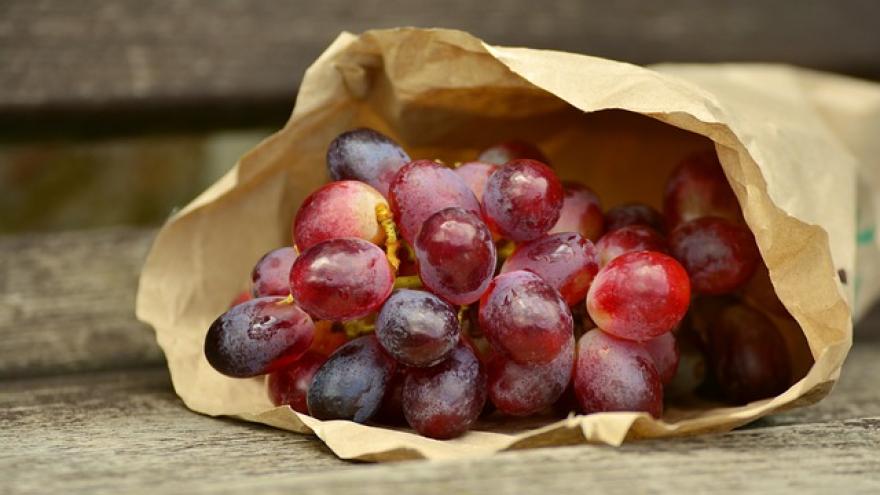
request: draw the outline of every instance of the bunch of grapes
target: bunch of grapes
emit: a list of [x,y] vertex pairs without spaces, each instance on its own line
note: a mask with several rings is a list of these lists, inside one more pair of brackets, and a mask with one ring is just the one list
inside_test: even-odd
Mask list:
[[[518,416],[557,412],[638,411],[661,417],[665,390],[693,390],[712,380],[729,400],[744,401],[773,395],[789,383],[784,343],[769,319],[740,302],[735,295],[751,277],[760,259],[750,231],[743,225],[739,207],[713,153],[689,158],[675,171],[664,194],[664,215],[641,203],[625,204],[603,212],[597,195],[584,184],[561,182],[540,150],[522,141],[507,141],[485,150],[475,161],[449,166],[435,160],[414,160],[392,139],[371,129],[355,129],[335,138],[326,153],[330,182],[308,196],[292,220],[292,245],[269,251],[253,268],[251,291],[236,298],[231,307],[210,326],[205,342],[206,359],[219,373],[240,378],[266,375],[270,400],[323,420],[338,419],[389,424],[406,423],[422,435],[442,439],[463,435],[484,412]],[[700,315],[685,319],[692,300],[699,301]],[[707,365],[712,373],[695,373]]]

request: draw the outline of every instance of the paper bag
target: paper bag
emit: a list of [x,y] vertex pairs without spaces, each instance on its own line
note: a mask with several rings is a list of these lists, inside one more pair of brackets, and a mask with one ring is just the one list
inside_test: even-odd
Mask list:
[[[880,251],[872,230],[879,210],[863,192],[877,190],[879,178],[865,160],[879,156],[876,137],[880,123],[880,92],[875,85],[780,66],[752,65],[665,65],[649,68],[571,53],[491,46],[466,33],[449,30],[395,29],[341,35],[305,73],[292,116],[286,126],[245,155],[229,173],[171,218],[160,232],[143,268],[137,302],[137,316],[154,327],[167,360],[176,391],[190,409],[204,414],[232,416],[302,433],[314,433],[342,458],[381,461],[415,458],[456,458],[485,455],[504,450],[588,442],[618,444],[631,439],[685,435],[728,430],[775,411],[816,402],[831,390],[851,343],[853,306],[858,313],[877,295],[877,277],[860,278],[875,267]],[[269,402],[263,378],[232,379],[213,371],[202,354],[206,329],[241,289],[254,262],[268,249],[290,243],[290,222],[303,197],[328,180],[324,162],[327,145],[338,133],[359,126],[373,127],[400,142],[413,158],[438,158],[450,163],[474,158],[480,148],[515,136],[539,144],[563,179],[577,179],[598,191],[606,208],[633,199],[659,206],[663,184],[676,162],[691,151],[715,148],[756,240],[776,294],[792,318],[793,339],[804,344],[797,361],[802,377],[780,396],[739,407],[670,405],[659,421],[641,413],[603,413],[550,420],[538,418],[481,423],[461,438],[445,441],[423,438],[407,429],[390,429],[341,421],[320,421]]]

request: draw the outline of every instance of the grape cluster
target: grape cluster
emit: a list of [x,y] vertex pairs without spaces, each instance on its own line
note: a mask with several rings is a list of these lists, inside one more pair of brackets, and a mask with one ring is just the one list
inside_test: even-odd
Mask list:
[[450,167],[436,160],[412,159],[394,140],[369,128],[342,133],[328,146],[327,165],[332,181],[308,196],[292,219],[292,243],[263,255],[252,271],[250,292],[239,295],[228,310],[211,325],[205,340],[205,358],[219,372],[232,377],[266,376],[271,402],[320,418],[408,425],[424,436],[441,439],[462,435],[485,413],[521,416],[543,413],[638,411],[661,417],[666,393],[692,393],[710,382],[719,395],[735,403],[769,397],[787,387],[792,377],[784,341],[771,320],[736,296],[761,263],[759,253],[714,153],[687,157],[669,180],[663,199],[664,214],[641,202],[623,204],[603,212],[598,196],[583,184],[560,181],[544,154],[530,143],[514,140],[488,147],[476,160]]

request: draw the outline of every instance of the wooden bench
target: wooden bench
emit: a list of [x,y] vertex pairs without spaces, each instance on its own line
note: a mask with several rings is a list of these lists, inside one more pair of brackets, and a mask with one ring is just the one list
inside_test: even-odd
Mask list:
[[[175,395],[151,329],[135,321],[133,311],[137,277],[155,229],[117,228],[0,236],[0,493],[223,493],[227,492],[344,493],[551,493],[568,490],[587,493],[812,492],[880,493],[880,310],[857,325],[855,345],[836,390],[822,403],[762,420],[731,433],[664,441],[644,441],[617,448],[591,445],[513,452],[478,460],[370,465],[341,461],[314,438],[230,420],[208,418],[188,411]],[[302,71],[339,31],[403,25],[439,25],[469,30],[491,42],[585,52],[637,62],[750,60],[781,61],[880,79],[880,3],[867,0],[832,2],[767,2],[756,0],[724,3],[677,0],[658,5],[636,1],[562,0],[544,8],[526,0],[429,2],[424,0],[358,3],[341,0],[274,2],[183,0],[179,2],[11,0],[0,5],[0,139],[38,140],[57,136],[90,138],[149,132],[166,133],[256,125],[277,127],[287,118]]]

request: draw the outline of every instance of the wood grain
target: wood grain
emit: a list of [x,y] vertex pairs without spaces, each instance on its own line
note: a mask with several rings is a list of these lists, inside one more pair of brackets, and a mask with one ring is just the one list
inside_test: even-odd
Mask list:
[[681,493],[688,490],[734,493],[745,491],[824,492],[837,488],[849,493],[870,493],[880,489],[880,395],[865,384],[875,383],[880,371],[880,345],[870,344],[855,349],[839,384],[828,399],[812,407],[779,415],[735,432],[666,441],[646,441],[615,448],[589,445],[507,453],[484,459],[443,462],[416,462],[375,466],[341,462],[313,438],[231,420],[207,418],[187,411],[174,394],[164,368],[90,373],[71,376],[0,381],[0,489],[0,493],[219,493],[247,491],[265,493],[427,493],[504,493],[543,494],[574,489],[598,493]]
[[187,0],[154,2],[86,0],[8,0],[0,3],[0,114],[10,132],[28,123],[34,115],[52,116],[32,123],[32,130],[58,125],[59,117],[90,116],[92,127],[137,118],[138,113],[151,113],[167,127],[198,114],[228,117],[217,123],[229,124],[260,111],[266,114],[268,123],[279,123],[289,111],[302,72],[340,32],[399,26],[434,26],[464,29],[496,44],[550,48],[598,55],[638,63],[669,61],[767,61],[782,62],[876,78],[880,77],[880,33],[875,22],[880,16],[880,4],[871,0],[840,0],[706,2],[699,0],[675,0],[655,4],[641,1],[560,0],[539,8],[527,0],[476,2],[469,0],[309,1]]
[[0,377],[29,376],[66,373],[71,371],[160,364],[163,360],[151,329],[135,320],[134,300],[140,268],[154,233],[152,229],[109,228],[85,231],[0,237]]

